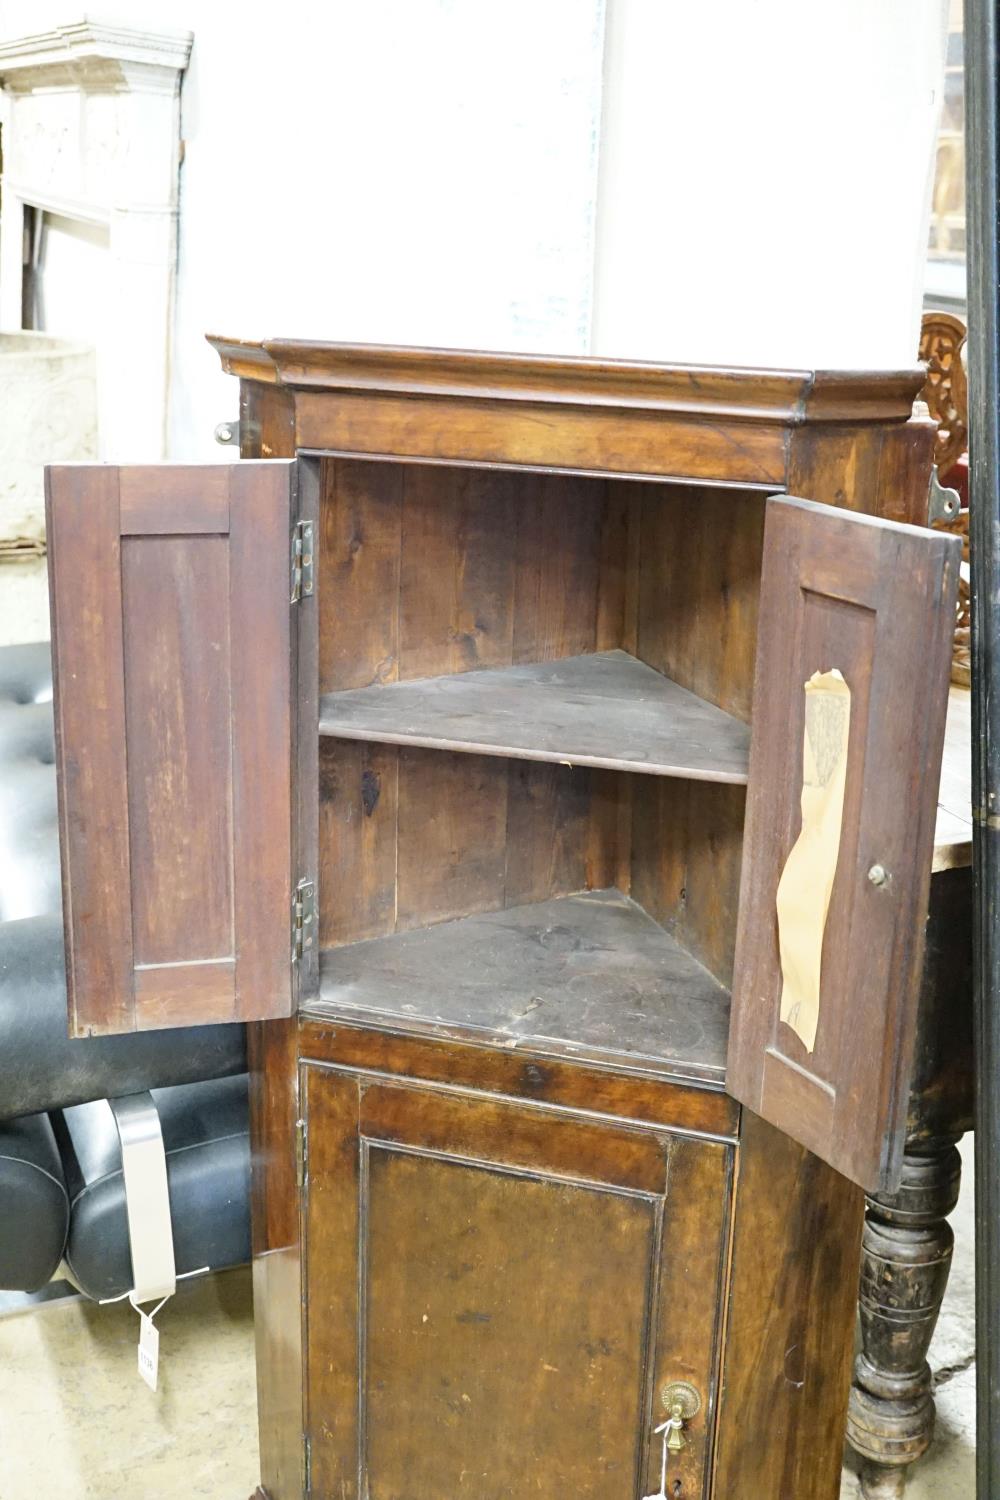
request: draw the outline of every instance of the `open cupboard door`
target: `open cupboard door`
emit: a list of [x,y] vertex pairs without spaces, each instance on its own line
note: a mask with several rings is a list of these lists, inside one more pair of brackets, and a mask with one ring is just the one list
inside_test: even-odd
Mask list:
[[726,1087],[738,1100],[870,1192],[891,1190],[898,1182],[905,1130],[946,712],[960,550],[958,538],[781,496],[767,503],[751,747]]
[[[70,1035],[76,1036],[289,1015],[312,966],[308,892],[297,893],[309,820],[298,796],[300,761],[315,738],[302,731],[315,702],[315,609],[300,597],[303,551],[308,566],[313,475],[307,463],[275,461],[203,466],[76,465],[50,468],[46,475],[58,786]],[[306,936],[294,933],[293,910],[304,911]]]

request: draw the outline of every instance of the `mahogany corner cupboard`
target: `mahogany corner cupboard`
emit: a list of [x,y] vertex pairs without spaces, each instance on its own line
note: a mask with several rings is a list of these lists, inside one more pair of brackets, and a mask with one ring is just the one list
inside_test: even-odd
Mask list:
[[614,1500],[832,1500],[838,1494],[865,1190],[891,1189],[900,1167],[922,959],[959,554],[958,539],[924,529],[934,426],[912,410],[922,371],[829,374],[682,367],[392,348],[212,339],[241,388],[241,464],[51,468],[48,509],[70,1027],[75,1036],[232,1019],[251,1021],[254,1249],[262,1482],[267,1500],[496,1500],[528,1494]]

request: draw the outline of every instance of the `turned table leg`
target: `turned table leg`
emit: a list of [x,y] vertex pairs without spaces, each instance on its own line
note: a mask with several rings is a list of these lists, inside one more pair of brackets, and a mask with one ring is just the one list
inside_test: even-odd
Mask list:
[[955,1135],[926,1143],[905,1152],[901,1185],[895,1194],[868,1198],[863,1240],[860,1292],[861,1351],[856,1362],[848,1416],[848,1440],[862,1459],[862,1492],[867,1500],[896,1500],[904,1494],[907,1467],[925,1452],[933,1435],[934,1405],[927,1353],[942,1304],[951,1262],[954,1235],[946,1219],[957,1203],[962,1166]]

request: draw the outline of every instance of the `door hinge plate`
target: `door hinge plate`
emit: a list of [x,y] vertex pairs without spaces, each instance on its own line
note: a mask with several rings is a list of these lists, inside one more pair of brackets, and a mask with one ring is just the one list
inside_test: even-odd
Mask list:
[[291,550],[291,603],[299,602],[303,597],[312,596],[314,588],[314,528],[312,520],[299,520],[292,531]]
[[309,1495],[312,1487],[311,1480],[311,1440],[308,1435],[303,1435],[302,1462],[302,1489],[305,1496]]
[[307,1170],[307,1138],[306,1123],[304,1119],[296,1120],[295,1132],[296,1183],[299,1189],[304,1188]]
[[297,962],[313,946],[316,920],[315,882],[307,877],[299,881],[293,894],[292,907],[292,961]]

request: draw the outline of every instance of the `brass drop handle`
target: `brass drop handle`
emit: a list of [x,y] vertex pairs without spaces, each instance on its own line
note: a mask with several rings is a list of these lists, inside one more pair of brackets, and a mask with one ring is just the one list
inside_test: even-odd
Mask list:
[[645,1500],[667,1500],[666,1484],[668,1455],[681,1453],[689,1443],[683,1432],[685,1422],[694,1417],[701,1408],[701,1395],[689,1381],[673,1381],[665,1384],[660,1391],[660,1399],[663,1407],[669,1414],[666,1420],[654,1429],[655,1433],[662,1436],[663,1443],[661,1465],[660,1488],[656,1495],[645,1496]]
[[668,1451],[672,1453],[681,1453],[688,1443],[683,1433],[684,1420],[682,1405],[678,1402],[671,1407],[669,1419],[664,1425],[667,1429],[666,1446]]
[[690,1382],[677,1380],[667,1383],[661,1388],[660,1397],[662,1406],[668,1413],[668,1419],[656,1431],[665,1433],[665,1447],[671,1453],[680,1453],[687,1445],[687,1439],[684,1434],[684,1424],[697,1414],[701,1406],[701,1395]]

